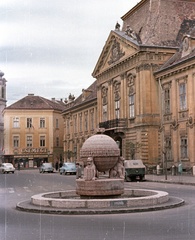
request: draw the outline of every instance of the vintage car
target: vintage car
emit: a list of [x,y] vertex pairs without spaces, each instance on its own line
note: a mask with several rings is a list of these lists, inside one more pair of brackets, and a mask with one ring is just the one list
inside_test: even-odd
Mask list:
[[141,181],[145,179],[145,176],[146,168],[142,161],[143,160],[126,160],[124,161],[125,173],[125,180],[128,181],[139,180]]
[[42,173],[48,172],[49,173],[53,173],[54,171],[54,167],[53,169],[52,163],[43,163],[39,169],[39,172]]
[[64,163],[60,169],[59,168],[60,174],[65,174],[63,175],[70,174],[76,174],[76,164],[71,162],[68,162]]
[[2,163],[0,166],[0,171],[3,173],[11,173],[9,172],[14,173],[15,172],[15,168],[14,168],[13,164],[9,163]]

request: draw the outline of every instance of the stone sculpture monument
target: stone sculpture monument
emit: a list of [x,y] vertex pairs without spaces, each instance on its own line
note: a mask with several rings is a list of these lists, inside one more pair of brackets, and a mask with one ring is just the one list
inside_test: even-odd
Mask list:
[[[120,195],[124,193],[124,178],[125,174],[124,167],[124,158],[120,156],[120,150],[116,142],[110,137],[106,135],[102,134],[96,134],[86,140],[81,149],[80,154],[81,160],[84,165],[84,173],[83,178],[76,179],[76,193],[82,197],[104,197],[108,196],[108,197]],[[101,175],[101,173],[109,173]]]

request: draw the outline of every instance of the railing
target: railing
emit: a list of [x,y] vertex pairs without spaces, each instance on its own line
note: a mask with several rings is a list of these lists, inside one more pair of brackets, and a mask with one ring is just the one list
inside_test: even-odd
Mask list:
[[102,128],[108,129],[119,128],[123,128],[127,127],[127,119],[115,119],[111,120],[99,123],[99,127]]

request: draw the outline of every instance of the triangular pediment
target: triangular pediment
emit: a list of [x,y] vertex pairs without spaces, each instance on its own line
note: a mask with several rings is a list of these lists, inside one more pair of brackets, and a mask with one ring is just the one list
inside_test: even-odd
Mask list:
[[102,51],[94,70],[92,76],[95,77],[105,71],[117,64],[120,63],[131,56],[135,54],[139,51],[139,44],[136,38],[133,38],[133,36],[128,36],[125,32],[117,31],[111,31],[111,32]]

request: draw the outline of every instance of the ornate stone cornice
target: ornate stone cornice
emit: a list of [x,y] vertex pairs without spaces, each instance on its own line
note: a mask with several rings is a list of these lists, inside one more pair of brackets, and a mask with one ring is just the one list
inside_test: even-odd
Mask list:
[[146,70],[152,70],[150,69],[154,70],[158,68],[160,66],[158,64],[148,63],[143,63],[145,64],[140,64],[140,65],[136,67],[136,71],[138,72]]
[[[184,68],[184,66],[178,69],[178,68],[174,70],[173,69],[172,67],[170,70],[170,71],[163,74],[161,74],[163,75],[159,74],[160,75],[162,76],[156,76],[157,81],[158,79],[162,80],[175,75],[178,74],[179,74],[186,71],[191,70],[189,69],[195,68],[195,64],[190,64],[192,65],[186,66]],[[158,72],[156,72],[155,75],[159,75],[158,74]]]

